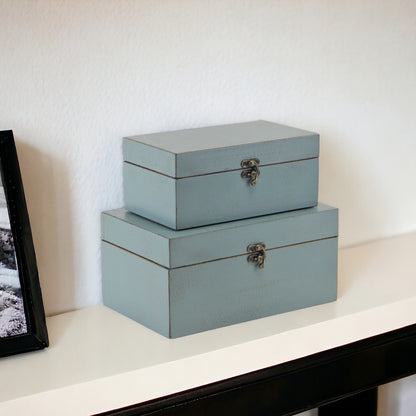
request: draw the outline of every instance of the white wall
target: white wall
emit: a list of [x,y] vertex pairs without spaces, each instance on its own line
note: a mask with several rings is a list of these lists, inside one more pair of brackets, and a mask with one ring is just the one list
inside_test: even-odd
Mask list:
[[396,381],[380,387],[378,391],[379,396],[378,405],[378,416],[414,416],[416,413],[416,375]]
[[341,246],[416,229],[415,155],[416,151],[416,46],[416,1],[358,0],[347,1],[315,0],[304,1],[240,0],[59,0],[0,0],[0,88],[0,129],[13,129],[16,137],[37,254],[46,311],[52,314],[101,302],[100,273],[100,211],[122,206],[121,137],[126,135],[257,119],[261,118],[321,132],[320,200],[338,206],[341,211],[340,224]]

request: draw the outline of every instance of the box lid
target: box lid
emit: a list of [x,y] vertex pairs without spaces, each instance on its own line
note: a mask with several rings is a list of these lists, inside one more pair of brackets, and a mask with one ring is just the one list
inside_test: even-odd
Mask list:
[[251,159],[255,158],[260,160],[260,166],[319,157],[319,134],[267,121],[260,120],[251,122],[181,130],[127,137],[123,141],[123,153],[125,161],[163,174],[174,178],[178,178],[241,169],[241,162],[246,159]]
[[175,231],[156,223],[131,213],[123,208],[102,213],[102,239],[110,243],[156,263],[166,268],[176,268],[236,256],[247,255],[247,245],[265,242],[267,250],[338,236],[338,209],[320,203],[317,207],[264,216],[185,230]]

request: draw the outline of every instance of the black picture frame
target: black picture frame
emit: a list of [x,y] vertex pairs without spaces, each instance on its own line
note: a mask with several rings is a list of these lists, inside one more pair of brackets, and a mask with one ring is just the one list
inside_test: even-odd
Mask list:
[[[32,236],[18,160],[13,133],[10,129],[6,131],[0,131],[0,167],[2,184],[9,217],[11,235],[13,239],[15,255],[15,263],[12,267],[16,268],[20,282],[19,305],[22,299],[26,326],[21,327],[21,333],[8,336],[3,334],[0,338],[0,357],[41,349],[49,346],[44,309]],[[4,254],[4,249],[0,247]],[[4,291],[6,286],[2,286]],[[3,320],[6,320],[5,314]]]

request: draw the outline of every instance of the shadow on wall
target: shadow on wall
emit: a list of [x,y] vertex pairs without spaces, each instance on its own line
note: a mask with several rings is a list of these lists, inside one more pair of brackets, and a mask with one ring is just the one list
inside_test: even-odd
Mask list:
[[72,221],[69,183],[65,161],[59,160],[41,152],[37,149],[22,142],[16,137],[16,145],[25,193],[35,249],[45,310],[47,315],[54,314],[59,308],[69,310],[74,303],[74,264],[73,251],[74,244],[71,226]]
[[348,137],[344,137],[340,131],[333,130],[322,132],[320,139],[319,200],[323,202],[340,208],[339,217],[339,243],[340,247],[355,245],[378,237],[380,233],[380,218],[388,214],[386,206],[379,206],[378,211],[374,212],[371,208],[375,200],[384,200],[381,190],[376,187],[378,180],[375,173],[373,178],[371,169],[358,169],[366,163],[367,156],[363,156],[359,151],[351,146]]

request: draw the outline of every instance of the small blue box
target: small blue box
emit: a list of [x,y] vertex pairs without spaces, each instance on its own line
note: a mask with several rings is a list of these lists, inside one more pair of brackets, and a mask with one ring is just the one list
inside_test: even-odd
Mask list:
[[125,207],[132,212],[174,229],[183,229],[314,206],[317,205],[319,140],[318,134],[266,121],[251,122],[151,134],[124,138],[123,144],[124,164],[124,191]]
[[186,230],[175,231],[121,209],[102,213],[102,249],[103,295],[104,304],[167,337],[173,338],[266,316],[315,305],[335,300],[337,292],[337,263],[338,209],[320,204],[316,207]]

